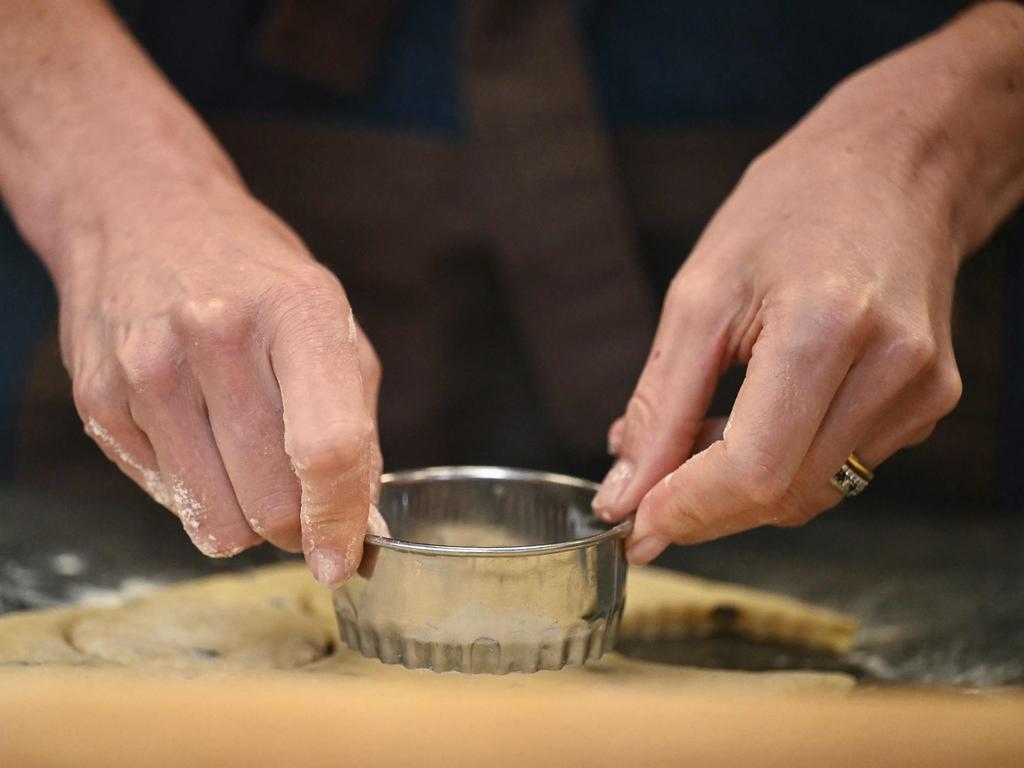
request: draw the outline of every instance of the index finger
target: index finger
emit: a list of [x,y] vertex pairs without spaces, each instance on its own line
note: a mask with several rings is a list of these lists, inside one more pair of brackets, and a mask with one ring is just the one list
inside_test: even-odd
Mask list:
[[766,322],[753,348],[747,372],[722,439],[694,456],[652,489],[641,503],[628,551],[631,562],[642,563],[654,558],[669,542],[690,543],[715,538],[765,523],[773,505],[782,504],[836,393],[857,355],[858,345],[846,331],[833,332],[833,318],[826,316],[811,318],[797,316]]
[[358,353],[356,325],[342,287],[333,285],[330,289],[317,289],[295,299],[282,315],[270,344],[271,362],[282,393],[285,448],[301,486],[300,516],[303,551],[312,573],[322,585],[335,586],[350,578],[360,563],[370,501],[371,467],[375,428],[365,400]]

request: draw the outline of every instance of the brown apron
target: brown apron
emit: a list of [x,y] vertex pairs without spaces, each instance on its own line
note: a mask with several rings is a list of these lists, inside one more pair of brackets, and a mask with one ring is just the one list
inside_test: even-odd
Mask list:
[[[622,407],[639,370],[653,329],[655,299],[638,257],[610,141],[598,119],[584,67],[570,2],[516,3],[486,0],[466,3],[463,49],[464,95],[471,132],[465,141],[377,135],[299,123],[245,124],[215,123],[216,130],[256,191],[306,237],[317,256],[337,271],[384,363],[386,381],[380,415],[387,457],[401,465],[433,460],[483,461],[489,456],[534,465],[562,456],[599,454],[607,426]],[[288,61],[282,38],[301,39],[297,32],[280,30],[298,24],[297,1],[280,4],[262,42],[282,66]],[[327,84],[338,62],[333,44],[319,60],[307,45],[292,68]],[[312,73],[317,61],[325,66],[322,74]]]

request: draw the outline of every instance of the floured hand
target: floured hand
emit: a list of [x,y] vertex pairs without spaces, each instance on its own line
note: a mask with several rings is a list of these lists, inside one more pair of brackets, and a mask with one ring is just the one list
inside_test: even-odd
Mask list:
[[171,181],[120,198],[117,216],[98,224],[91,237],[76,239],[78,251],[60,277],[62,344],[77,407],[88,432],[113,462],[163,505],[175,512],[197,548],[209,556],[230,556],[265,539],[287,550],[303,549],[315,576],[326,585],[340,583],[359,565],[370,503],[381,471],[374,416],[380,371],[374,351],[357,325],[340,283],[313,259],[296,235],[241,188],[226,180],[199,190]]

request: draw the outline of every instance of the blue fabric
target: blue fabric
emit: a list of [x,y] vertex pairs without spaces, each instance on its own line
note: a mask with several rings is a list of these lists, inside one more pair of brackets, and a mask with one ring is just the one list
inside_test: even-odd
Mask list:
[[258,25],[263,3],[246,0],[177,0],[173,2],[118,2],[128,25],[179,90],[202,112],[267,118],[296,116],[369,128],[424,133],[455,134],[463,129],[459,108],[459,56],[461,33],[460,5],[453,0],[409,0],[395,3],[398,7],[381,42],[375,71],[365,92],[349,95],[339,94],[266,65],[253,52],[250,39]]
[[956,0],[864,0],[842,3],[813,0],[719,0],[715,2],[667,2],[663,0],[591,0],[583,5],[582,20],[590,45],[593,73],[610,121],[615,124],[716,124],[797,118],[823,96],[836,82],[860,67],[943,24],[963,4]]
[[[596,90],[612,124],[722,123],[799,117],[837,81],[859,67],[939,26],[962,5],[961,0],[866,0],[855,3],[830,3],[817,0],[724,0],[697,2],[658,0],[577,0],[584,47],[589,50]],[[381,129],[422,133],[460,134],[464,131],[459,80],[462,3],[455,0],[396,0],[395,18],[383,40],[377,69],[366,92],[346,97],[290,76],[261,63],[251,50],[251,35],[259,21],[263,3],[252,0],[178,0],[174,3],[121,0],[122,11],[133,30],[178,88],[202,111],[264,116],[302,116]]]

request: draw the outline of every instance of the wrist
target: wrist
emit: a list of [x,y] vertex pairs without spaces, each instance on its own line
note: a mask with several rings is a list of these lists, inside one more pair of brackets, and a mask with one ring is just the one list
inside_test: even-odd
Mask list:
[[66,253],[83,237],[131,206],[138,210],[161,202],[149,190],[241,184],[231,163],[194,111],[177,95],[102,0],[68,3],[58,0],[0,3],[0,72],[4,73],[0,96],[0,194],[23,235],[55,275],[62,270]]
[[88,262],[102,257],[97,249],[106,233],[130,227],[132,219],[141,223],[156,216],[158,209],[187,208],[197,201],[249,194],[228,157],[212,139],[207,137],[204,129],[199,137],[188,131],[147,132],[133,132],[121,141],[113,140],[90,146],[88,142],[77,145],[60,165],[60,172],[51,175],[39,184],[22,186],[25,193],[15,215],[23,234],[49,268],[59,288]]
[[1024,6],[995,2],[979,4],[935,33],[855,74],[832,92],[818,109],[832,121],[852,126],[857,139],[851,143],[913,202],[947,230],[958,263],[979,247],[1024,198],[1024,74]]

